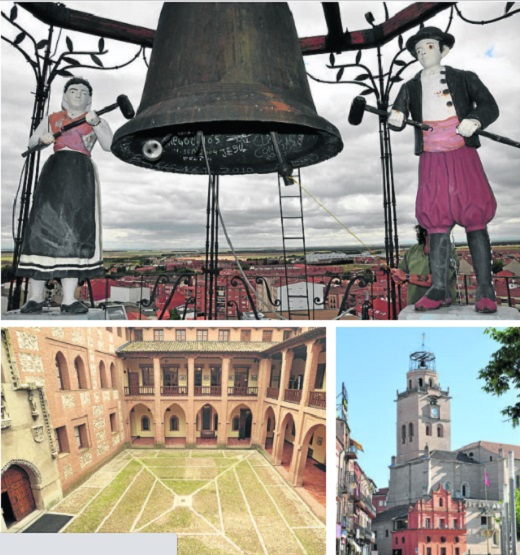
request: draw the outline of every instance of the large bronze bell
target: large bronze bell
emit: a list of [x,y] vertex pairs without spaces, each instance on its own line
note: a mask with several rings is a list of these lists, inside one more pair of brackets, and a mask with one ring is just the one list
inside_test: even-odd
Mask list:
[[296,168],[315,164],[337,155],[344,148],[339,131],[316,113],[305,71],[303,60],[292,15],[286,3],[254,2],[234,3],[191,2],[165,2],[161,12],[142,98],[136,117],[121,127],[115,134],[112,150],[117,157],[132,164],[162,171],[193,174],[208,174],[204,151],[207,155],[211,174],[248,174],[280,171],[281,161]]

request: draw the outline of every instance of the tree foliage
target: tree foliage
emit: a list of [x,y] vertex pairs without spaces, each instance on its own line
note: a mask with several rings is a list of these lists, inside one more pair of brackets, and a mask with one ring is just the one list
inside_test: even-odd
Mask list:
[[509,391],[517,391],[517,397],[519,401],[515,404],[506,407],[501,413],[511,420],[513,426],[516,427],[520,424],[520,327],[510,327],[502,330],[498,330],[494,328],[487,328],[484,333],[503,346],[493,354],[490,361],[486,367],[479,372],[479,378],[485,380],[484,391],[499,396]]

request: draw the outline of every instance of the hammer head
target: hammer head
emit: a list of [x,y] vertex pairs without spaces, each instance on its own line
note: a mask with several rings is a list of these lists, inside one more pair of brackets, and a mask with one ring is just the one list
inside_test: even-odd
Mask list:
[[123,115],[127,119],[131,119],[135,116],[135,112],[133,107],[130,101],[126,95],[119,95],[117,98],[117,103]]
[[348,118],[349,123],[352,125],[359,125],[362,121],[365,110],[366,103],[366,99],[362,96],[356,96],[352,102]]

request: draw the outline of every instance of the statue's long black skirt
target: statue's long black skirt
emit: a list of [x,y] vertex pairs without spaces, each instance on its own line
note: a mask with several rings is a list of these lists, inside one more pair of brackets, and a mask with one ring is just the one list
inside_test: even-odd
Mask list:
[[97,197],[96,170],[89,156],[78,152],[68,151],[59,151],[51,156],[44,165],[34,195],[32,207],[23,240],[17,275],[32,277],[36,279],[49,279],[53,277],[76,277],[81,278],[92,277],[103,274],[100,233],[99,199]]

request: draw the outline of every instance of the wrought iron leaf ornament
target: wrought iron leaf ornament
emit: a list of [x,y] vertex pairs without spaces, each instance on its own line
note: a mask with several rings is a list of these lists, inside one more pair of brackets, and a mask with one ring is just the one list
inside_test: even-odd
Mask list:
[[105,46],[104,43],[104,39],[102,38],[100,38],[98,44],[98,46],[99,52],[103,52]]
[[39,50],[47,46],[48,42],[48,41],[44,39],[44,40],[39,41],[36,45],[36,49]]
[[91,58],[95,64],[99,66],[99,67],[103,67],[103,63],[102,62],[95,54],[91,54]]
[[338,82],[340,81],[342,77],[344,72],[344,68],[342,66],[338,72],[336,76],[336,81]]
[[78,61],[73,58],[67,57],[63,57],[63,61],[69,64],[74,66],[78,66],[81,65],[79,61]]
[[56,72],[57,75],[64,77],[74,77],[74,75],[70,72],[64,69],[61,69]]
[[67,35],[66,40],[67,49],[71,52],[74,50],[73,44],[70,38]]
[[370,75],[366,73],[367,74],[361,74],[354,78],[355,81],[364,81],[370,78]]
[[407,63],[402,60],[396,60],[395,59],[394,64],[400,66],[405,66],[406,64]]
[[402,35],[399,35],[398,40],[398,45],[400,50],[404,49],[403,48],[404,42]]
[[516,2],[507,2],[506,5],[505,10],[505,14],[509,13],[509,12],[515,3]]
[[371,88],[367,88],[360,92],[360,95],[367,96],[371,94],[376,92],[375,89]]
[[22,32],[17,35],[17,36],[13,41],[15,45],[19,45],[25,38],[27,36],[25,32]]
[[329,57],[329,61],[331,66],[334,67],[335,63],[335,58],[334,53],[331,53]]
[[355,62],[357,64],[361,63],[360,62],[362,57],[362,52],[360,49],[356,55]]
[[11,10],[9,18],[11,22],[15,21],[16,17],[17,19],[18,12],[17,7],[15,4]]

